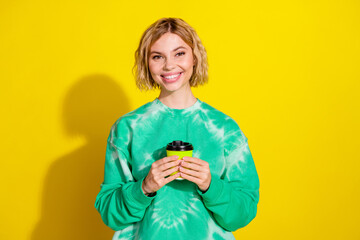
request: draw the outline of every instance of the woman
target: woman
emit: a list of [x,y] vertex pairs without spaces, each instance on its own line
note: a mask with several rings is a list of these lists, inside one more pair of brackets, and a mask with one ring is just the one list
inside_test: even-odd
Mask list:
[[[259,198],[259,180],[246,138],[234,120],[194,96],[190,88],[207,83],[207,57],[206,52],[196,32],[183,20],[176,18],[164,18],[155,22],[144,32],[135,55],[136,82],[139,89],[149,89],[160,88],[160,94],[158,98],[119,118],[112,127],[108,139],[105,163],[105,175],[95,205],[106,225],[116,231],[114,239],[235,239],[231,232],[248,224],[256,215]],[[193,157],[184,157],[180,159],[176,156],[166,157],[166,145],[176,139],[193,144]],[[179,176],[186,180],[178,181]]]

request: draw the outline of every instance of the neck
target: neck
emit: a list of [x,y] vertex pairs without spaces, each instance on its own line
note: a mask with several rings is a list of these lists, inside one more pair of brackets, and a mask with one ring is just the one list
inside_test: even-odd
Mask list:
[[196,98],[193,94],[190,87],[186,90],[185,88],[183,91],[178,91],[170,92],[161,90],[160,94],[158,98],[162,103],[171,108],[178,109],[182,109],[187,108],[191,106],[196,103],[197,99]]

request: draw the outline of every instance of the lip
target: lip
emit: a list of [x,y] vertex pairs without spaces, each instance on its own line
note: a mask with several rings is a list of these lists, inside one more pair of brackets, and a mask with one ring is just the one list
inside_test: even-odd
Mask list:
[[167,76],[176,75],[182,72],[176,72],[174,73],[167,73],[161,74],[161,76],[165,76],[166,77]]
[[[183,74],[183,72],[179,72],[177,73],[169,73],[160,75],[163,81],[167,83],[169,83],[176,82]],[[176,75],[178,74],[180,75],[175,78],[171,79],[167,79],[163,76],[167,76]]]

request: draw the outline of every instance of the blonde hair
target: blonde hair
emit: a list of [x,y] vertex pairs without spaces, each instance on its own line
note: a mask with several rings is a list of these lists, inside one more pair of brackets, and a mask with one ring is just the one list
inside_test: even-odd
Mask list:
[[176,34],[187,44],[192,48],[193,55],[195,59],[194,71],[189,81],[191,87],[196,87],[205,84],[208,80],[208,69],[207,54],[205,49],[201,42],[201,41],[195,30],[183,20],[179,18],[163,18],[158,20],[148,27],[142,36],[138,47],[135,53],[135,63],[133,67],[133,72],[135,76],[136,86],[141,90],[149,90],[161,87],[152,79],[148,66],[149,55],[151,46],[164,34],[169,32]]

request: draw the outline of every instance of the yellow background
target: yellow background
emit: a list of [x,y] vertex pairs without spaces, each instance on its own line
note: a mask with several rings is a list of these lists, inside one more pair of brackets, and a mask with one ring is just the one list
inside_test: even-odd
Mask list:
[[196,29],[208,52],[210,81],[207,85],[194,90],[195,96],[234,118],[248,138],[260,179],[260,198],[257,217],[246,227],[235,232],[236,239],[360,239],[360,139],[359,114],[360,70],[360,2],[356,0],[340,1],[289,0],[219,1],[69,1],[21,0],[0,2],[0,51],[1,157],[0,239],[8,240],[69,239],[111,239],[113,232],[103,224],[94,207],[94,202],[102,181],[106,140],[111,126],[118,117],[154,99],[159,92],[141,92],[136,89],[131,71],[135,51],[142,33],[151,23],[162,17],[181,17]]

